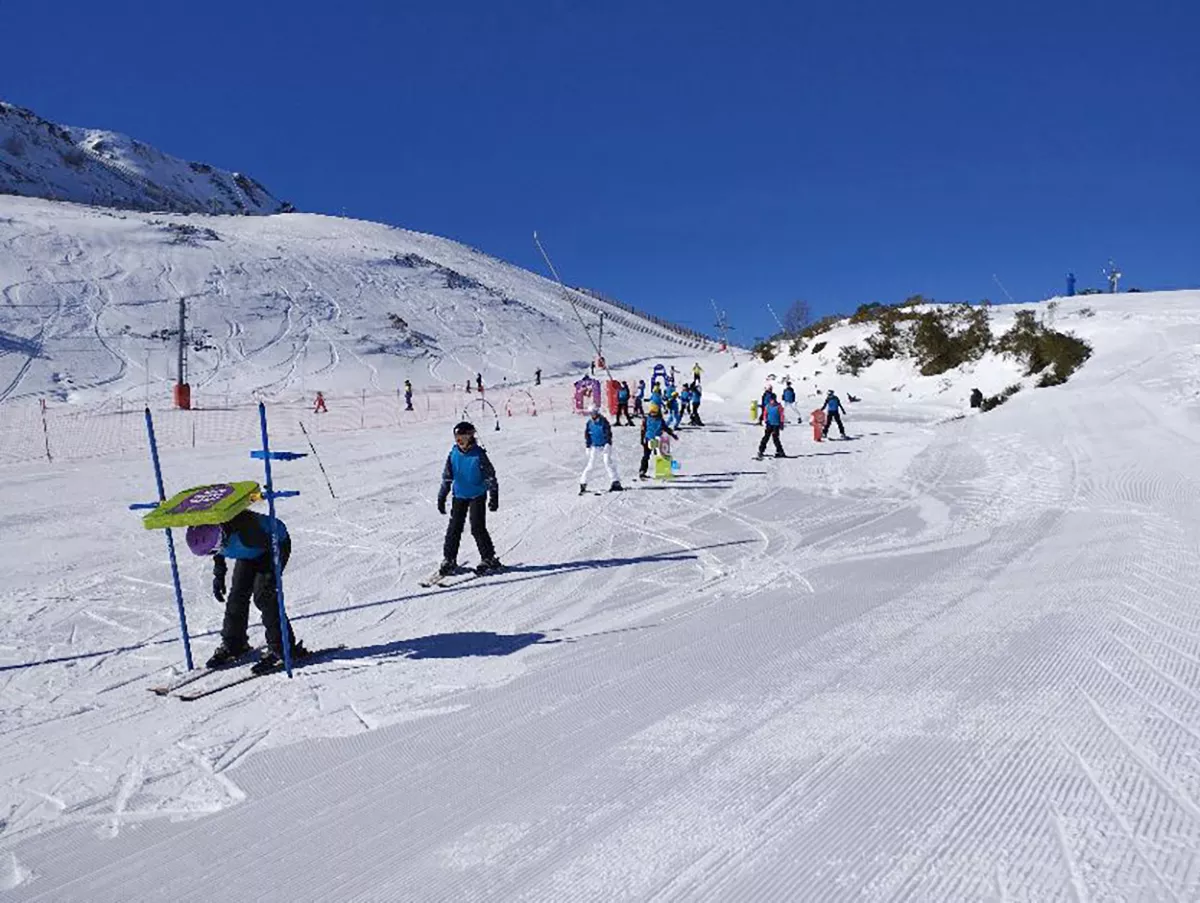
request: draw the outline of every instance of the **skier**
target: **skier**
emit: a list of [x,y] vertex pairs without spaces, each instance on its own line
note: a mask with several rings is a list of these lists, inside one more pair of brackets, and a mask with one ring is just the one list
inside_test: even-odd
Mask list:
[[668,390],[668,410],[670,415],[669,419],[673,428],[678,428],[682,418],[679,395],[673,385]]
[[680,421],[685,415],[690,417],[692,398],[692,389],[690,384],[685,383],[682,388],[679,395],[680,401]]
[[775,449],[775,457],[782,458],[786,456],[780,440],[780,432],[783,426],[784,409],[777,400],[773,391],[768,391],[764,402],[763,417],[765,429],[759,445],[757,459],[762,460],[768,441],[773,441]]
[[826,413],[825,422],[822,434],[823,438],[827,437],[831,422],[836,421],[842,439],[848,438],[841,419],[840,413],[843,409],[842,404],[831,388],[828,392],[823,406]]
[[542,372],[541,368],[535,369],[535,386],[541,386],[541,376]]
[[796,398],[796,394],[790,380],[787,380],[782,395],[782,402],[787,405],[791,405],[795,404]]
[[327,412],[326,403],[322,391],[317,391],[314,406],[314,414],[323,412]]
[[485,450],[476,443],[474,425],[463,420],[453,428],[455,445],[448,454],[437,499],[438,512],[445,515],[447,497],[453,492],[449,522],[444,541],[443,560],[438,573],[446,577],[458,570],[457,556],[465,523],[469,516],[472,535],[477,544],[481,560],[475,571],[481,574],[502,569],[486,526],[486,511],[498,511],[498,482],[494,468]]
[[980,408],[983,400],[983,394],[981,390],[977,388],[973,388],[970,395],[969,403],[971,408]]
[[693,380],[694,384],[699,384],[701,379],[702,369],[697,361],[693,367]]
[[759,412],[759,422],[764,424],[765,413],[769,398],[775,397],[772,386],[769,383],[764,390],[760,399]]
[[633,426],[634,424],[629,412],[630,389],[626,381],[622,381],[617,393],[617,404],[616,425],[622,425],[621,419],[623,413],[627,422],[625,425]]
[[[270,520],[267,515],[246,509],[225,524],[189,526],[186,532],[186,542],[192,553],[198,556],[212,555],[214,560],[212,591],[217,601],[226,604],[221,634],[221,642],[208,661],[207,668],[218,668],[233,664],[247,656],[252,650],[248,640],[248,618],[251,599],[260,612],[266,635],[268,651],[251,669],[257,674],[269,673],[282,665],[282,635],[270,537]],[[285,523],[276,518],[281,573],[286,566],[291,552],[290,538]],[[295,637],[289,621],[287,628],[293,660],[309,654]],[[235,560],[231,585],[226,589],[227,557]]]
[[699,410],[702,398],[701,386],[699,382],[695,382],[692,387],[692,404],[690,421],[691,425],[703,427],[704,423],[700,420]]
[[466,391],[468,394],[472,393],[472,385],[469,379],[466,382]]
[[410,380],[406,379],[404,382],[404,394],[406,406],[406,411],[413,411],[412,398],[412,385]]
[[646,388],[645,379],[639,379],[637,389],[637,393],[634,397],[634,413],[638,413],[639,417],[644,416],[643,404]]
[[482,395],[484,391],[481,374],[477,372],[476,379],[476,385],[477,391]]
[[643,452],[639,470],[639,479],[646,479],[648,470],[651,451],[651,442],[656,439],[664,432],[676,440],[678,437],[665,422],[662,417],[661,408],[658,404],[652,401],[648,406],[641,427],[641,443]]
[[611,425],[603,415],[599,406],[594,403],[590,409],[590,418],[585,425],[584,435],[585,445],[588,451],[588,460],[580,479],[580,495],[585,495],[588,477],[595,463],[596,453],[600,452],[605,467],[610,478],[610,492],[623,490],[612,454],[612,436]]

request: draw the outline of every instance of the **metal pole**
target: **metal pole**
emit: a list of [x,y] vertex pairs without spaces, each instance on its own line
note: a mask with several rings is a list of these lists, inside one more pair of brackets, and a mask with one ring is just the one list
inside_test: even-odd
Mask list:
[[49,463],[53,463],[53,459],[51,453],[48,436],[47,411],[47,407],[45,399],[39,399],[40,403],[41,415],[43,428],[46,458]]
[[184,297],[181,297],[179,303],[179,344],[178,349],[177,380],[178,384],[183,385],[186,381],[186,361],[185,357],[186,353],[185,336],[186,312],[186,301]]
[[268,503],[272,561],[279,611],[282,652],[286,673],[292,678],[291,637],[286,612],[278,534],[271,466],[271,461],[265,404],[260,401],[259,408],[265,476],[265,496]]
[[[189,671],[194,668],[180,579],[172,531],[169,527],[165,530],[182,638],[184,647],[186,664]],[[156,439],[151,411],[148,406],[144,412],[159,501],[165,501],[165,493]]]

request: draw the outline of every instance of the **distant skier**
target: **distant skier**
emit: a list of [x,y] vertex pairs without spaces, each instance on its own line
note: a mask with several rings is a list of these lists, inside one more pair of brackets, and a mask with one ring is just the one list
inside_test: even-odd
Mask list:
[[775,457],[780,458],[786,457],[780,438],[780,432],[783,427],[784,419],[784,409],[777,399],[773,391],[767,391],[763,411],[764,433],[760,441],[757,458],[762,460],[768,441],[773,441],[775,452]]
[[640,416],[644,416],[643,402],[645,397],[646,385],[644,379],[639,379],[637,387],[637,392],[633,399],[634,403],[634,412]]
[[702,398],[701,385],[697,382],[693,384],[691,392],[691,408],[690,425],[703,427],[704,423],[701,421],[699,411]]
[[842,439],[847,438],[840,413],[844,409],[840,401],[831,388],[827,393],[823,406],[825,413],[825,422],[822,434],[823,438],[828,436],[831,422],[836,422]]
[[[269,516],[246,509],[224,525],[188,526],[186,533],[187,546],[197,556],[213,555],[213,595],[225,608],[220,644],[207,662],[209,669],[232,665],[252,652],[248,639],[248,618],[251,599],[259,610],[265,630],[268,652],[251,668],[255,673],[266,674],[281,666],[283,653],[282,634],[271,546]],[[281,572],[285,569],[291,553],[291,542],[286,526],[277,518]],[[292,659],[305,657],[308,653],[297,639],[288,623]],[[235,559],[232,580],[227,592],[227,560]]]
[[669,414],[669,421],[674,429],[679,427],[682,418],[681,403],[679,394],[672,385],[668,390],[667,403]]
[[759,409],[759,424],[765,423],[765,413],[769,399],[774,397],[773,387],[769,383],[761,394]]
[[640,438],[643,452],[639,470],[639,479],[646,479],[648,471],[650,457],[652,452],[651,443],[665,433],[673,438],[678,439],[678,435],[672,431],[663,419],[660,405],[651,401],[642,422]]
[[541,368],[535,369],[535,386],[541,386],[541,378],[542,372]]
[[693,367],[693,384],[699,384],[701,379],[702,369],[697,361]]
[[411,381],[407,379],[404,382],[404,394],[406,406],[406,411],[413,411],[412,398],[413,394]]
[[313,414],[327,412],[326,403],[322,391],[317,391],[314,406]]
[[455,446],[450,451],[443,470],[442,482],[437,499],[438,512],[445,515],[447,498],[453,492],[449,521],[444,539],[443,560],[438,572],[444,577],[453,573],[458,569],[457,557],[464,527],[469,515],[472,536],[477,544],[481,560],[475,571],[481,574],[501,569],[502,565],[496,556],[494,546],[486,525],[486,511],[498,511],[498,482],[494,468],[485,450],[476,443],[474,425],[463,420],[454,427]]
[[980,408],[983,400],[983,394],[981,390],[975,387],[971,392],[969,402],[971,408]]
[[476,388],[479,393],[483,395],[484,389],[481,374],[477,373],[476,378]]
[[629,403],[631,394],[628,382],[622,381],[617,392],[617,402],[616,425],[621,426],[621,418],[623,414],[627,422],[625,425],[631,426],[635,425],[629,411]]
[[793,405],[796,401],[796,393],[790,381],[787,381],[781,397],[782,402],[786,405]]
[[472,393],[472,385],[469,379],[466,382],[465,390],[468,394]]
[[609,492],[623,490],[612,454],[612,432],[610,422],[603,416],[599,405],[593,404],[590,409],[590,419],[585,423],[584,438],[589,457],[580,479],[580,495],[585,494],[589,475],[594,466],[597,453],[601,455],[610,480]]

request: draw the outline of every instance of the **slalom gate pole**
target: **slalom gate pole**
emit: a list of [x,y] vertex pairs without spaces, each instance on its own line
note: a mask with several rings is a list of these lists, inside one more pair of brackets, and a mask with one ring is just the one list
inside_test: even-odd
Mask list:
[[271,458],[265,404],[260,401],[259,405],[262,445],[262,454],[265,470],[265,495],[268,502],[272,561],[279,612],[281,644],[285,669],[290,679],[292,676],[291,639],[289,624],[286,613],[277,521],[275,509],[275,493],[272,479]]
[[[168,549],[182,640],[184,648],[186,665],[189,671],[194,668],[180,578],[172,530],[168,527],[165,531]],[[159,502],[164,501],[166,497],[152,416],[150,408],[146,407],[144,413]]]
[[302,431],[303,432],[321,471],[331,494],[331,498],[337,499],[326,471],[311,439],[302,421],[299,424]]

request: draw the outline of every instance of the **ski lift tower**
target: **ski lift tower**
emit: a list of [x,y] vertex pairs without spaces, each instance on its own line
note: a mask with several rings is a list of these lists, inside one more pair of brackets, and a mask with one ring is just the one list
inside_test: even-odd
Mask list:
[[1123,276],[1112,260],[1109,260],[1107,268],[1101,272],[1108,279],[1109,293],[1115,294],[1118,290],[1118,285],[1119,279]]
[[177,382],[174,388],[174,399],[175,407],[182,410],[190,410],[190,386],[187,381],[186,330],[186,298],[181,297],[179,303],[179,336],[177,374]]

